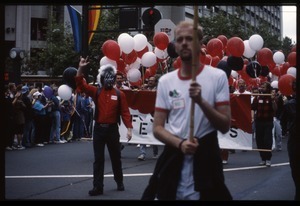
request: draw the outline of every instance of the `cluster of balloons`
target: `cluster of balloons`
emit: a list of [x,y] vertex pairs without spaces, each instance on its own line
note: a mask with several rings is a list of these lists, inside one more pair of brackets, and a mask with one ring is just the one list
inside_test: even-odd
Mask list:
[[[100,61],[100,66],[107,64],[111,64],[117,67],[117,71],[127,75],[127,78],[131,85],[141,85],[142,81],[142,78],[147,78],[152,75],[156,74],[159,62],[163,62],[169,56],[167,50],[169,43],[169,36],[164,32],[159,32],[154,35],[153,40],[154,48],[149,42],[147,38],[144,34],[139,33],[133,36],[126,33],[122,33],[118,36],[117,41],[110,39],[104,42],[101,49],[104,55]],[[145,73],[141,74],[140,68],[141,66],[145,67]]]
[[[292,82],[296,77],[296,46],[294,46],[286,59],[282,51],[272,51],[268,48],[264,47],[264,39],[258,34],[254,34],[247,40],[243,40],[238,37],[232,37],[228,39],[225,35],[220,35],[216,38],[212,38],[207,44],[202,46],[199,59],[202,63],[216,67],[225,71],[227,75],[230,85],[236,86],[238,78],[244,79],[249,88],[256,87],[263,82],[271,80],[272,87],[279,89],[284,95],[288,95],[292,94]],[[153,40],[154,48],[149,42],[145,35],[139,33],[133,36],[126,33],[121,33],[118,37],[117,41],[110,39],[104,42],[101,49],[104,55],[100,61],[100,66],[107,64],[111,64],[115,66],[118,72],[125,74],[131,85],[136,85],[140,86],[144,79],[155,74],[160,63],[162,71],[167,65],[166,61],[168,57],[173,59],[173,67],[176,69],[181,67],[181,59],[175,51],[174,41],[170,41],[168,35],[164,32],[159,32],[154,35]],[[72,94],[72,89],[76,88],[74,77],[77,73],[77,69],[70,67],[64,71],[63,78],[65,82],[58,90],[59,96],[63,99],[69,99]],[[141,66],[145,68],[140,70]]]
[[[287,58],[286,58],[282,51],[271,51],[269,48],[263,47],[264,41],[262,37],[258,34],[254,34],[247,40],[243,40],[238,37],[232,37],[228,39],[225,35],[220,35],[216,38],[212,38],[206,45],[203,45],[202,51],[203,51],[199,58],[202,63],[219,68],[225,71],[229,80],[229,85],[237,86],[237,79],[240,78],[244,79],[249,88],[256,87],[260,84],[265,81],[271,80],[273,87],[277,88],[285,95],[292,95],[292,90],[291,83],[296,77],[297,68],[295,68],[296,62],[296,46],[292,48]],[[180,68],[181,64],[180,57],[176,57],[176,59],[173,63],[173,68]]]

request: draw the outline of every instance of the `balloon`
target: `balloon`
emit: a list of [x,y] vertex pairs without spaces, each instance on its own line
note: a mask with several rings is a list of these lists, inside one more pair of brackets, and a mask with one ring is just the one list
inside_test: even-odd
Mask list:
[[252,49],[251,48],[249,44],[249,40],[245,40],[243,41],[245,49],[244,50],[243,56],[247,58],[251,58],[255,55],[256,51]]
[[230,77],[232,70],[228,65],[227,62],[228,61],[223,60],[219,61],[219,62],[216,67],[222,70],[226,73],[228,79]]
[[109,59],[109,58],[105,56],[101,58],[100,62],[100,66],[107,65],[105,64],[110,64],[116,67],[117,69],[117,65],[116,61]]
[[149,51],[149,47],[148,46],[144,46],[146,47],[140,51],[137,52],[137,56],[140,58],[147,52]]
[[167,55],[167,54],[166,50],[160,50],[159,48],[155,47],[154,52],[157,57],[157,58],[162,59],[166,59]]
[[218,56],[214,56],[216,57],[212,57],[211,65],[212,67],[216,67],[220,60],[220,57]]
[[116,41],[112,40],[108,40],[104,42],[102,46],[102,50],[103,54],[109,58],[110,59],[115,60],[113,61],[118,61],[120,57],[120,47]]
[[175,46],[174,41],[173,41],[169,43],[167,48],[167,52],[170,57],[173,58],[177,58],[178,56],[178,55],[175,50]]
[[146,52],[142,57],[141,61],[142,65],[146,67],[150,67],[154,65],[156,62],[156,55],[152,52]]
[[127,77],[128,81],[133,82],[137,82],[141,77],[141,71],[140,73],[139,69],[131,68],[133,69],[129,69],[127,73]]
[[268,76],[269,74],[269,67],[267,66],[263,66],[261,67],[261,71],[260,75],[264,77]]
[[290,66],[289,62],[286,62],[282,64],[280,68],[280,74],[282,75],[287,73],[288,68],[290,68]]
[[260,64],[262,66],[267,66],[267,65],[272,63],[273,61],[273,55],[272,51],[268,48],[263,48],[258,51],[257,52],[257,60]]
[[212,40],[211,38],[207,44],[207,48],[206,46],[207,52],[207,53],[211,55],[212,57],[217,56],[218,56],[223,53],[223,44],[221,40],[217,38],[212,38]]
[[256,61],[251,61],[251,63],[250,61],[246,67],[246,71],[248,75],[252,78],[256,78],[260,75],[261,71],[261,65]]
[[116,63],[117,63],[117,71],[123,73],[124,75],[125,71],[125,66],[126,66],[123,59],[120,58]]
[[263,38],[259,35],[257,34],[252,35],[249,39],[249,45],[252,50],[256,51],[260,50],[263,46],[264,42]]
[[278,82],[279,81],[275,80],[271,82],[271,87],[277,89],[278,89]]
[[233,56],[237,57],[241,57],[243,55],[245,48],[244,43],[242,39],[238,37],[233,37],[229,39],[227,43],[227,51]]
[[278,51],[274,53],[273,56],[273,61],[277,64],[282,64],[284,62],[285,58],[284,54],[282,52]]
[[164,32],[159,32],[155,34],[153,38],[153,42],[156,47],[162,50],[165,50],[167,47],[169,43],[169,39],[168,35]]
[[147,42],[147,37],[143,34],[137,34],[133,37],[134,41],[134,50],[138,52],[139,51],[143,50],[147,45],[148,41]]
[[238,73],[236,71],[232,70],[231,72],[231,76],[235,79],[239,78],[238,77]]
[[227,37],[225,35],[219,35],[217,38],[221,40],[223,44],[223,50],[227,45],[228,40]]
[[236,71],[244,69],[243,68],[244,62],[242,57],[229,56],[227,59],[227,63],[229,68]]
[[287,74],[289,74],[295,77],[296,79],[296,73],[297,71],[295,67],[290,67],[289,69],[288,67]]
[[289,53],[287,58],[290,65],[291,66],[296,66],[296,52],[292,52],[290,53]]
[[136,60],[138,56],[137,57],[137,52],[135,50],[131,50],[133,51],[131,52],[128,54],[127,54],[123,52],[122,53],[122,58],[126,64],[130,64],[136,61]]
[[48,86],[44,86],[43,88],[43,92],[46,98],[48,98],[48,99],[52,97],[53,93],[53,92],[52,88]]
[[63,83],[68,85],[69,86],[73,89],[74,89],[75,91],[76,87],[75,77],[77,73],[77,69],[73,67],[69,67],[65,69],[63,73]]
[[133,37],[128,34],[127,35],[123,33],[123,35],[121,34],[118,38],[118,43],[123,53],[127,54],[131,53],[134,48],[134,42],[135,44]]
[[69,100],[72,96],[72,88],[65,84],[61,85],[58,89],[58,95],[61,99],[65,100]]
[[292,82],[297,79],[293,76],[289,74],[284,74],[286,75],[283,75],[279,78],[278,83],[278,88],[281,93],[286,96],[292,95],[293,94],[292,83]]

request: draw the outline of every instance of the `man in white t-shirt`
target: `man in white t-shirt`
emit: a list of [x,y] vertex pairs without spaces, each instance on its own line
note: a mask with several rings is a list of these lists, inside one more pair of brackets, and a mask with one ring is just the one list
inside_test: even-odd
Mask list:
[[[217,135],[217,131],[224,133],[229,131],[231,121],[230,98],[226,73],[223,70],[204,65],[199,62],[196,66],[196,80],[192,82],[192,69],[193,23],[185,21],[179,23],[175,30],[175,49],[182,61],[182,66],[177,70],[168,73],[160,77],[158,84],[153,125],[153,133],[156,138],[165,144],[164,150],[157,161],[156,166],[142,197],[143,200],[155,199],[164,200],[232,200],[232,196],[225,184],[223,169]],[[193,99],[195,104],[193,137],[189,138],[190,128],[191,104]],[[200,53],[201,43],[203,37],[202,28],[198,27],[198,34],[199,44],[197,47],[196,56],[198,57]],[[168,122],[169,128],[165,127],[165,122]]]

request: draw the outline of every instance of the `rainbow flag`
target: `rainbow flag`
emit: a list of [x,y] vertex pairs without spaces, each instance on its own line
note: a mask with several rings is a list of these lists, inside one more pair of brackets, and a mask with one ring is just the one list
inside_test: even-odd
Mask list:
[[[88,29],[89,27],[89,31],[93,31],[96,30],[99,22],[101,11],[101,6],[99,5],[93,5],[91,6],[90,7],[90,8],[94,8],[89,10],[89,24]],[[92,39],[94,35],[94,32],[89,32],[88,39],[88,44],[90,45]],[[96,8],[98,9],[95,9]]]
[[[72,27],[73,35],[75,46],[75,51],[79,53],[81,51],[82,45],[82,16],[80,12],[75,8],[73,6],[67,5],[67,6],[69,13]],[[96,30],[99,22],[101,12],[100,8],[102,7],[99,5],[93,5],[89,7],[94,9],[89,9],[89,13],[88,28],[89,31],[93,31]],[[89,32],[88,37],[88,44],[90,44],[94,34],[94,32]]]
[[67,6],[71,22],[72,27],[73,35],[75,46],[75,51],[79,53],[81,51],[82,45],[82,17],[80,12],[72,6],[68,5]]

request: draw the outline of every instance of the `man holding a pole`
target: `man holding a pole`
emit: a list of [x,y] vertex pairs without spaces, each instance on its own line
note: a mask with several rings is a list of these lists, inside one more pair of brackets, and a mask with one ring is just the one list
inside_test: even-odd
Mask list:
[[[203,37],[202,28],[198,26],[198,18],[195,18],[194,23],[184,21],[179,23],[175,30],[175,48],[182,61],[181,68],[163,75],[159,80],[158,84],[153,125],[153,133],[156,138],[165,144],[164,150],[157,161],[154,171],[144,192],[142,198],[144,200],[156,199],[163,200],[232,200],[232,197],[225,183],[223,168],[217,136],[217,131],[224,133],[229,131],[231,119],[230,100],[227,77],[225,72],[200,63],[199,58]],[[167,120],[169,124],[169,129],[164,128]],[[196,8],[195,10],[194,14],[199,14]]]

